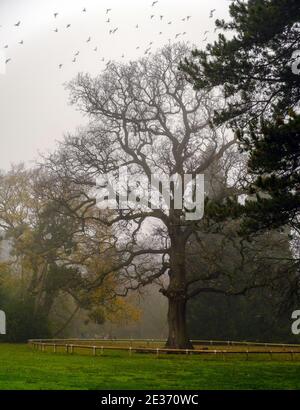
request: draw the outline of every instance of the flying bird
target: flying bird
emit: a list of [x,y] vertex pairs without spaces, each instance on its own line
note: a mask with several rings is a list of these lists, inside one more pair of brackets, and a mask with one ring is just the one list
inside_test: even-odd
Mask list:
[[204,32],[204,36],[208,33],[210,32],[207,30]]
[[135,27],[137,30],[139,27],[138,23]]
[[172,24],[172,21],[170,21],[169,20],[168,25]]
[[96,53],[98,49],[98,47],[95,47],[94,50]]
[[159,32],[159,35],[162,35],[162,32]]
[[86,12],[87,11],[85,7],[82,11],[82,12]]
[[7,49],[8,47],[8,45],[5,45],[4,48]]
[[112,9],[106,9],[106,14],[108,14],[111,10]]
[[160,15],[160,20],[162,20],[164,16],[162,15]]
[[206,36],[203,40],[203,42],[207,41],[207,37]]
[[57,17],[59,13],[55,12],[57,13],[54,13],[54,18],[56,18]]
[[76,62],[76,58],[74,57],[75,58],[71,61],[74,63]]
[[58,32],[58,28],[57,28],[53,31],[57,33]]
[[63,66],[63,64],[59,64],[59,68],[60,70]]
[[21,21],[19,21],[14,25],[17,27],[19,27],[21,23]]
[[150,15],[152,16],[149,18],[153,19],[154,17],[154,15]]
[[140,49],[140,46],[138,46],[137,45],[136,50]]
[[21,45],[25,44],[24,43],[24,41],[22,40],[18,43]]
[[119,27],[116,28],[111,32],[116,33],[118,29],[118,28]]
[[91,37],[89,37],[86,41],[86,42],[90,42],[91,41]]
[[152,6],[153,8],[155,5],[156,3],[157,5],[158,1],[158,0],[157,1],[153,1]]
[[180,19],[183,21],[184,21],[187,19],[185,18]]
[[8,64],[11,60],[11,58],[10,58],[6,60],[5,63],[6,64]]
[[190,20],[192,16],[188,16],[186,17],[187,21]]
[[110,18],[108,18],[106,22],[109,23],[110,23]]
[[212,9],[210,12],[210,13],[209,17],[212,18],[214,13],[216,10],[217,9]]
[[175,36],[175,38],[178,38],[181,34],[182,33],[177,33]]
[[71,27],[71,24],[67,24],[66,29],[67,27],[67,29]]
[[79,55],[80,52],[78,50],[75,54],[75,57]]

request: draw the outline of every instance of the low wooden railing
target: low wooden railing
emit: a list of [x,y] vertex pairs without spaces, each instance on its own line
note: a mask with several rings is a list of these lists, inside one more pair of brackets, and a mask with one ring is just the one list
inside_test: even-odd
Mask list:
[[[247,348],[243,350],[223,349],[174,349],[163,347],[151,347],[133,346],[137,342],[150,342],[154,343],[163,342],[162,340],[142,339],[137,340],[129,339],[115,339],[109,340],[91,339],[87,340],[79,339],[32,339],[27,342],[34,348],[44,352],[50,347],[55,354],[59,348],[67,353],[74,353],[75,349],[88,349],[95,357],[99,351],[101,355],[106,350],[111,350],[128,351],[129,355],[133,353],[151,353],[157,356],[161,354],[214,355],[221,355],[224,359],[226,355],[245,355],[248,360],[249,355],[268,355],[272,359],[274,355],[279,355],[284,354],[290,356],[292,360],[300,358],[300,345],[292,344],[265,343],[245,342],[221,342],[213,341],[215,345],[221,343],[232,346],[236,345],[245,346],[262,346],[266,349],[249,349]],[[106,343],[113,342],[130,342],[128,346],[110,345]],[[207,345],[212,344],[211,341],[198,341]],[[277,350],[271,350],[276,346]],[[192,342],[196,344],[197,340]]]
[[[104,342],[113,342],[117,343],[122,342],[126,342],[131,344],[136,343],[166,343],[166,339],[134,339],[130,338],[118,339],[89,339],[71,338],[66,339],[31,339],[27,342],[41,342],[45,343],[50,342],[60,343],[69,342],[69,343],[74,342],[94,343],[95,342],[99,343]],[[300,344],[277,343],[267,342],[238,341],[228,341],[208,340],[204,340],[192,339],[191,341],[193,345],[206,345],[204,346],[213,345],[239,346],[262,346],[283,347],[300,348]]]

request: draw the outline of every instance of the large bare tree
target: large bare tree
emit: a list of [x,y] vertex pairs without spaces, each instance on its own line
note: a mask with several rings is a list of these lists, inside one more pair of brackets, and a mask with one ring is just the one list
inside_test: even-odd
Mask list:
[[[244,170],[242,159],[237,151],[235,138],[223,128],[213,128],[211,120],[214,110],[219,109],[223,101],[221,96],[194,89],[183,77],[178,68],[180,62],[190,51],[185,43],[166,46],[155,54],[127,64],[111,63],[103,73],[94,78],[87,74],[79,74],[68,86],[72,103],[90,118],[88,127],[79,129],[76,135],[68,135],[54,154],[46,162],[47,172],[52,172],[52,184],[44,187],[44,193],[64,206],[67,213],[81,221],[84,230],[86,223],[92,220],[97,224],[105,224],[111,227],[112,241],[117,249],[115,263],[108,270],[102,269],[102,276],[87,284],[91,289],[99,284],[103,276],[116,272],[119,285],[119,292],[125,294],[131,289],[138,289],[157,280],[161,285],[161,291],[169,300],[168,316],[169,332],[167,346],[174,348],[187,348],[191,346],[186,327],[186,306],[189,298],[206,291],[242,294],[252,285],[245,281],[232,283],[230,277],[234,276],[234,271],[222,270],[222,263],[218,262],[217,267],[211,263],[210,269],[188,269],[187,257],[189,250],[196,250],[192,243],[201,243],[207,232],[214,233],[218,226],[205,218],[196,221],[189,218],[190,212],[184,207],[174,206],[174,183],[171,190],[170,206],[156,206],[150,201],[133,205],[129,202],[125,210],[119,200],[117,208],[107,213],[99,208],[98,214],[89,210],[95,206],[95,179],[105,174],[117,175],[121,167],[126,166],[130,181],[137,175],[143,175],[150,184],[152,174],[169,177],[204,174],[206,195],[219,200],[239,193]],[[205,248],[198,245],[197,253]],[[229,280],[224,280],[225,275],[229,276]],[[211,286],[206,285],[211,279]]]

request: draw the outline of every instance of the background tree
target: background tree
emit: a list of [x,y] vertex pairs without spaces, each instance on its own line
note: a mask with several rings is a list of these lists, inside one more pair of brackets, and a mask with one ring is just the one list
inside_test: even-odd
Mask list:
[[[195,298],[191,298],[188,309],[188,323],[193,338],[234,340],[238,339],[247,340],[259,339],[272,340],[278,339],[280,335],[286,339],[290,333],[289,325],[290,319],[286,313],[288,309],[296,308],[299,297],[295,291],[298,278],[294,256],[291,249],[288,231],[280,232],[270,229],[247,239],[240,234],[242,220],[236,216],[234,219],[228,218],[228,214],[219,219],[218,204],[222,203],[228,199],[232,190],[228,183],[228,178],[223,176],[234,169],[236,173],[239,154],[234,156],[235,167],[215,163],[213,168],[206,176],[207,211],[203,220],[201,229],[190,238],[187,254],[187,262],[190,280],[190,295],[199,295]],[[282,323],[284,317],[285,325],[272,334],[275,324]]]
[[223,33],[218,35],[218,40],[212,44],[208,44],[206,50],[194,50],[192,60],[186,59],[186,63],[182,67],[193,83],[198,89],[219,87],[223,88],[227,102],[226,106],[216,116],[216,122],[231,121],[232,124],[242,126],[262,116],[272,116],[274,112],[279,116],[287,114],[293,109],[299,108],[300,90],[300,76],[295,74],[292,69],[293,63],[297,63],[297,57],[293,54],[300,49],[300,12],[298,0],[236,0],[230,4],[229,8],[231,20],[228,22],[217,20],[216,27],[231,35],[227,39]]
[[[91,292],[87,292],[85,288],[85,278],[97,275],[100,270],[109,265],[109,254],[105,260],[101,257],[100,250],[108,239],[110,230],[103,228],[100,234],[98,226],[94,231],[94,237],[87,236],[76,221],[60,212],[58,205],[54,209],[54,204],[42,198],[37,178],[38,170],[26,170],[21,166],[17,166],[7,173],[0,176],[0,222],[2,229],[2,238],[8,250],[2,255],[3,265],[3,284],[2,289],[5,301],[3,307],[7,311],[9,332],[7,337],[11,340],[25,340],[29,337],[49,336],[51,331],[55,333],[61,332],[81,309],[96,323],[104,323],[106,315],[112,316],[122,308],[126,309],[126,302],[112,298],[112,289],[117,286],[113,278],[109,277]],[[63,295],[73,307],[73,312],[55,329],[52,324],[56,321],[52,313],[54,304],[57,305]],[[88,229],[93,230],[92,223]],[[113,253],[113,246],[109,251]],[[46,174],[42,178],[47,179]]]
[[188,306],[188,328],[193,339],[212,340],[227,340],[287,343],[299,343],[299,336],[291,335],[291,312],[283,311],[278,312],[278,305],[282,299],[279,294],[279,300],[276,292],[271,292],[266,289],[258,289],[242,296],[232,296],[217,294],[203,294],[201,297],[192,299]]
[[231,22],[216,21],[216,27],[231,34],[229,39],[222,33],[214,44],[209,44],[204,51],[194,50],[192,59],[181,66],[197,89],[222,87],[227,101],[226,107],[215,114],[215,122],[219,124],[228,121],[234,129],[238,130],[239,139],[250,154],[249,167],[254,176],[259,176],[253,184],[252,192],[264,192],[267,196],[257,196],[257,202],[248,202],[246,209],[251,220],[247,226],[256,229],[268,226],[290,223],[292,227],[299,229],[299,153],[300,149],[299,124],[300,77],[295,70],[300,60],[296,53],[300,47],[300,12],[298,0],[253,0],[245,1],[237,0],[230,5]]

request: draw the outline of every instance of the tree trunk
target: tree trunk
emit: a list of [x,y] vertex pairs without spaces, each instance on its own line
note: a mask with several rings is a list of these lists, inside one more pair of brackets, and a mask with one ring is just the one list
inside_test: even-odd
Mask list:
[[193,348],[188,336],[186,322],[186,307],[187,301],[186,294],[187,290],[186,283],[186,243],[184,236],[178,227],[179,222],[170,234],[171,244],[170,257],[169,284],[168,288],[164,293],[167,298],[169,303],[168,312],[168,319],[169,333],[166,347],[170,348],[185,349],[189,349]]
[[168,308],[168,319],[169,333],[166,345],[166,347],[170,348],[183,349],[192,349],[193,347],[188,336],[186,322],[186,302],[185,295],[180,292],[177,294],[171,294],[168,298],[169,305]]

